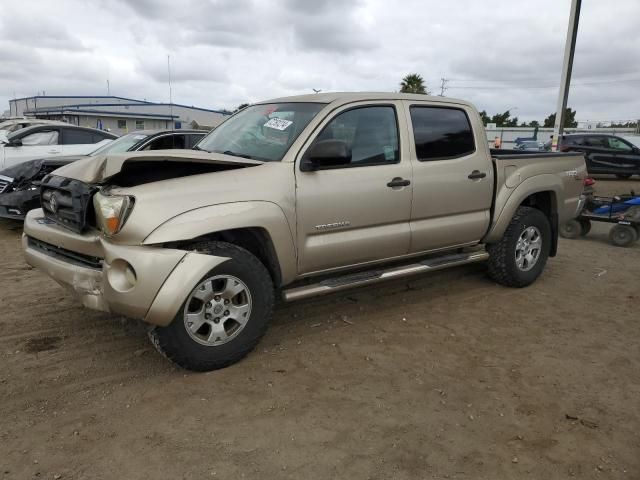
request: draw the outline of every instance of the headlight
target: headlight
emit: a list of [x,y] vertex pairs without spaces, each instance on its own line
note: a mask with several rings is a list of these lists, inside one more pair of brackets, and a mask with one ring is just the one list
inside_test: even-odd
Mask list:
[[93,196],[93,201],[97,224],[98,228],[108,235],[112,235],[118,232],[124,224],[129,214],[134,202],[132,197],[126,196],[108,196],[98,192]]

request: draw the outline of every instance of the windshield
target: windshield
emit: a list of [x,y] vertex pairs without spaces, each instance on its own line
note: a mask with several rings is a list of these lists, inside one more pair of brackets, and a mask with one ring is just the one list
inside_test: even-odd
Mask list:
[[621,137],[623,138],[632,144],[637,147],[640,147],[640,136],[636,136],[638,135],[634,136],[625,136]]
[[145,134],[135,133],[131,133],[120,137],[104,145],[90,153],[90,156],[102,155],[108,153],[110,154],[127,152],[132,146],[149,136]]
[[202,150],[264,161],[280,161],[301,132],[315,116],[325,105],[320,103],[275,103],[249,106],[223,123],[202,140],[196,147]]

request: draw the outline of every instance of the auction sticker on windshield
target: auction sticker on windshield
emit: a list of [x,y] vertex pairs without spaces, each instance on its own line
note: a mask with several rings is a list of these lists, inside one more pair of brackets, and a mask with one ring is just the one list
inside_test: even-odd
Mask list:
[[278,118],[272,118],[262,126],[278,130],[283,131],[289,127],[293,122],[291,121]]

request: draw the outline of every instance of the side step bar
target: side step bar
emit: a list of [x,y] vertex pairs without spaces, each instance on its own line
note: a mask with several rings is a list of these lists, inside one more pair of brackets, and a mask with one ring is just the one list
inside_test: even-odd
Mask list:
[[373,284],[388,280],[452,267],[486,260],[490,257],[486,251],[454,254],[430,258],[417,263],[384,269],[379,269],[341,276],[324,280],[318,283],[291,288],[283,291],[283,299],[288,302],[336,292],[355,287]]

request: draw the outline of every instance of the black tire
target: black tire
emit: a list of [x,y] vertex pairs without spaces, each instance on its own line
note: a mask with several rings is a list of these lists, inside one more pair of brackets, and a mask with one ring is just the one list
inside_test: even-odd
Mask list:
[[[548,258],[551,244],[551,227],[548,219],[541,211],[530,207],[521,206],[517,210],[499,243],[487,245],[487,250],[490,255],[488,272],[490,277],[496,282],[505,286],[519,288],[532,284],[541,274]],[[531,268],[525,271],[518,267],[516,260],[516,247],[520,236],[530,227],[535,227],[539,232],[541,239],[541,245],[537,259]]]
[[616,246],[623,247],[628,247],[634,244],[638,239],[638,231],[633,227],[628,225],[624,225],[616,224],[610,231],[609,235],[609,239],[612,244]]
[[580,236],[586,236],[591,230],[592,225],[590,220],[588,219],[580,219],[579,221],[581,229],[580,232]]
[[210,277],[225,275],[237,278],[245,284],[250,294],[251,310],[244,326],[237,335],[227,342],[220,345],[206,345],[198,342],[188,333],[184,318],[186,304],[191,295],[186,298],[174,320],[167,327],[154,327],[149,332],[150,339],[158,351],[173,362],[186,369],[194,371],[210,371],[226,367],[239,361],[255,347],[266,331],[271,320],[274,303],[274,289],[271,277],[265,266],[250,252],[238,246],[224,242],[212,241],[194,244],[193,248],[197,251],[230,258],[212,270],[194,285],[193,294],[199,284]]
[[631,178],[632,174],[615,174],[615,176],[619,179],[626,180],[630,178]]
[[581,235],[582,229],[581,223],[577,219],[573,219],[568,221],[559,227],[559,235],[564,238],[569,239],[576,239]]

